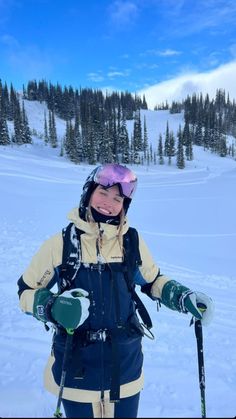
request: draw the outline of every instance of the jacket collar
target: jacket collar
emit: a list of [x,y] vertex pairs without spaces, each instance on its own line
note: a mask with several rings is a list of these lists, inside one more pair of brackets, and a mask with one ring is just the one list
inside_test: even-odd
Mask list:
[[[68,217],[69,220],[74,223],[77,228],[81,230],[90,235],[95,235],[93,236],[97,237],[99,233],[99,231],[102,232],[104,238],[110,239],[115,237],[117,234],[119,227],[114,225],[103,223],[95,223],[87,222],[80,218],[78,208],[74,208],[69,212]],[[123,224],[122,234],[124,235],[127,231],[129,227],[127,217],[125,217],[124,226]]]

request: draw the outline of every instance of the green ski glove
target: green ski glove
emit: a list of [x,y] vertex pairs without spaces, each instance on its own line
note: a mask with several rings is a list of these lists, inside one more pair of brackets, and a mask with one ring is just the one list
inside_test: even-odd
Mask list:
[[89,315],[89,310],[90,302],[88,298],[88,292],[80,288],[77,288],[69,291],[66,291],[57,297],[56,300],[52,306],[51,311],[52,317],[61,325],[66,329],[75,329],[82,325]]
[[[213,301],[206,295],[204,293],[191,291],[190,289],[173,280],[169,280],[164,286],[162,292],[161,300],[164,305],[173,310],[176,310],[185,313],[190,313],[196,318],[202,320],[202,325],[208,325],[211,321],[213,317],[214,312],[214,308]],[[198,303],[204,304],[205,308],[204,312],[198,309]]]
[[76,329],[86,320],[89,315],[89,310],[90,302],[88,298],[88,292],[80,288],[76,288],[69,291],[66,291],[60,295],[53,294],[48,290],[44,288],[36,291],[34,300],[33,313],[34,317],[44,322],[48,321],[59,324],[66,329]]

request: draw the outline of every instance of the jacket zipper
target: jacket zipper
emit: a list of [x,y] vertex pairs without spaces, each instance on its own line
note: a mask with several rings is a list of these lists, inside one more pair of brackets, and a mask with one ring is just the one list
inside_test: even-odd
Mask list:
[[[97,256],[98,265],[99,283],[100,287],[101,309],[102,321],[101,323],[103,327],[104,317],[104,301],[103,297],[102,278],[102,270],[101,265],[103,262],[102,256],[100,252],[99,240],[101,244],[103,231],[100,227],[100,224],[98,224],[99,230],[99,237],[98,237],[96,242]],[[102,370],[101,379],[101,417],[103,417],[104,411],[104,348],[104,344],[103,339],[100,344],[101,356],[101,372]]]

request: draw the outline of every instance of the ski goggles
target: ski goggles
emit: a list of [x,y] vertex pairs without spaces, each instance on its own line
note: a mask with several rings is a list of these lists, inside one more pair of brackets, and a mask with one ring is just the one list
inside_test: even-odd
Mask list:
[[114,185],[120,185],[120,191],[122,196],[132,199],[137,186],[137,178],[135,174],[131,170],[124,166],[117,164],[107,164],[103,166],[99,166],[94,176],[94,182],[104,187],[108,188]]

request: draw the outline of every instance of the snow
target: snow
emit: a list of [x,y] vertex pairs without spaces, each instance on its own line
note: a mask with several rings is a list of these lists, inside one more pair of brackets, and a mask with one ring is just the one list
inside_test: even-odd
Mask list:
[[[236,411],[235,393],[236,387],[236,337],[235,330],[236,318],[235,309],[236,287],[235,262],[236,234],[236,202],[235,198],[236,182],[236,162],[229,158],[221,158],[194,146],[194,161],[188,163],[186,169],[179,171],[175,165],[133,167],[139,178],[138,189],[128,213],[130,224],[140,230],[162,272],[194,290],[201,291],[212,297],[215,305],[215,315],[211,324],[203,329],[206,384],[206,401],[207,417],[235,417]],[[1,341],[0,348],[0,417],[52,417],[55,410],[57,399],[43,388],[43,372],[50,350],[52,334],[45,331],[43,325],[32,317],[22,313],[19,307],[16,282],[27,266],[31,258],[42,242],[67,224],[66,216],[70,209],[78,205],[82,186],[92,167],[87,165],[75,165],[59,155],[60,150],[44,146],[43,141],[34,139],[34,145],[5,147],[0,147],[0,173],[1,217],[0,256],[1,276],[0,311],[1,315],[0,330]],[[145,337],[143,341],[145,385],[141,395],[139,417],[180,418],[201,417],[201,413],[196,344],[194,328],[189,326],[191,316],[172,311],[163,306],[157,311],[155,303],[142,294],[142,299],[150,312],[153,322],[154,342]],[[155,142],[160,131],[165,131],[167,117],[172,130],[177,130],[183,115],[170,115],[165,111],[145,111],[147,118],[149,140]],[[38,132],[43,132],[43,120],[44,104],[27,103],[27,112],[31,126]],[[63,136],[64,121],[58,121],[58,134]]]

